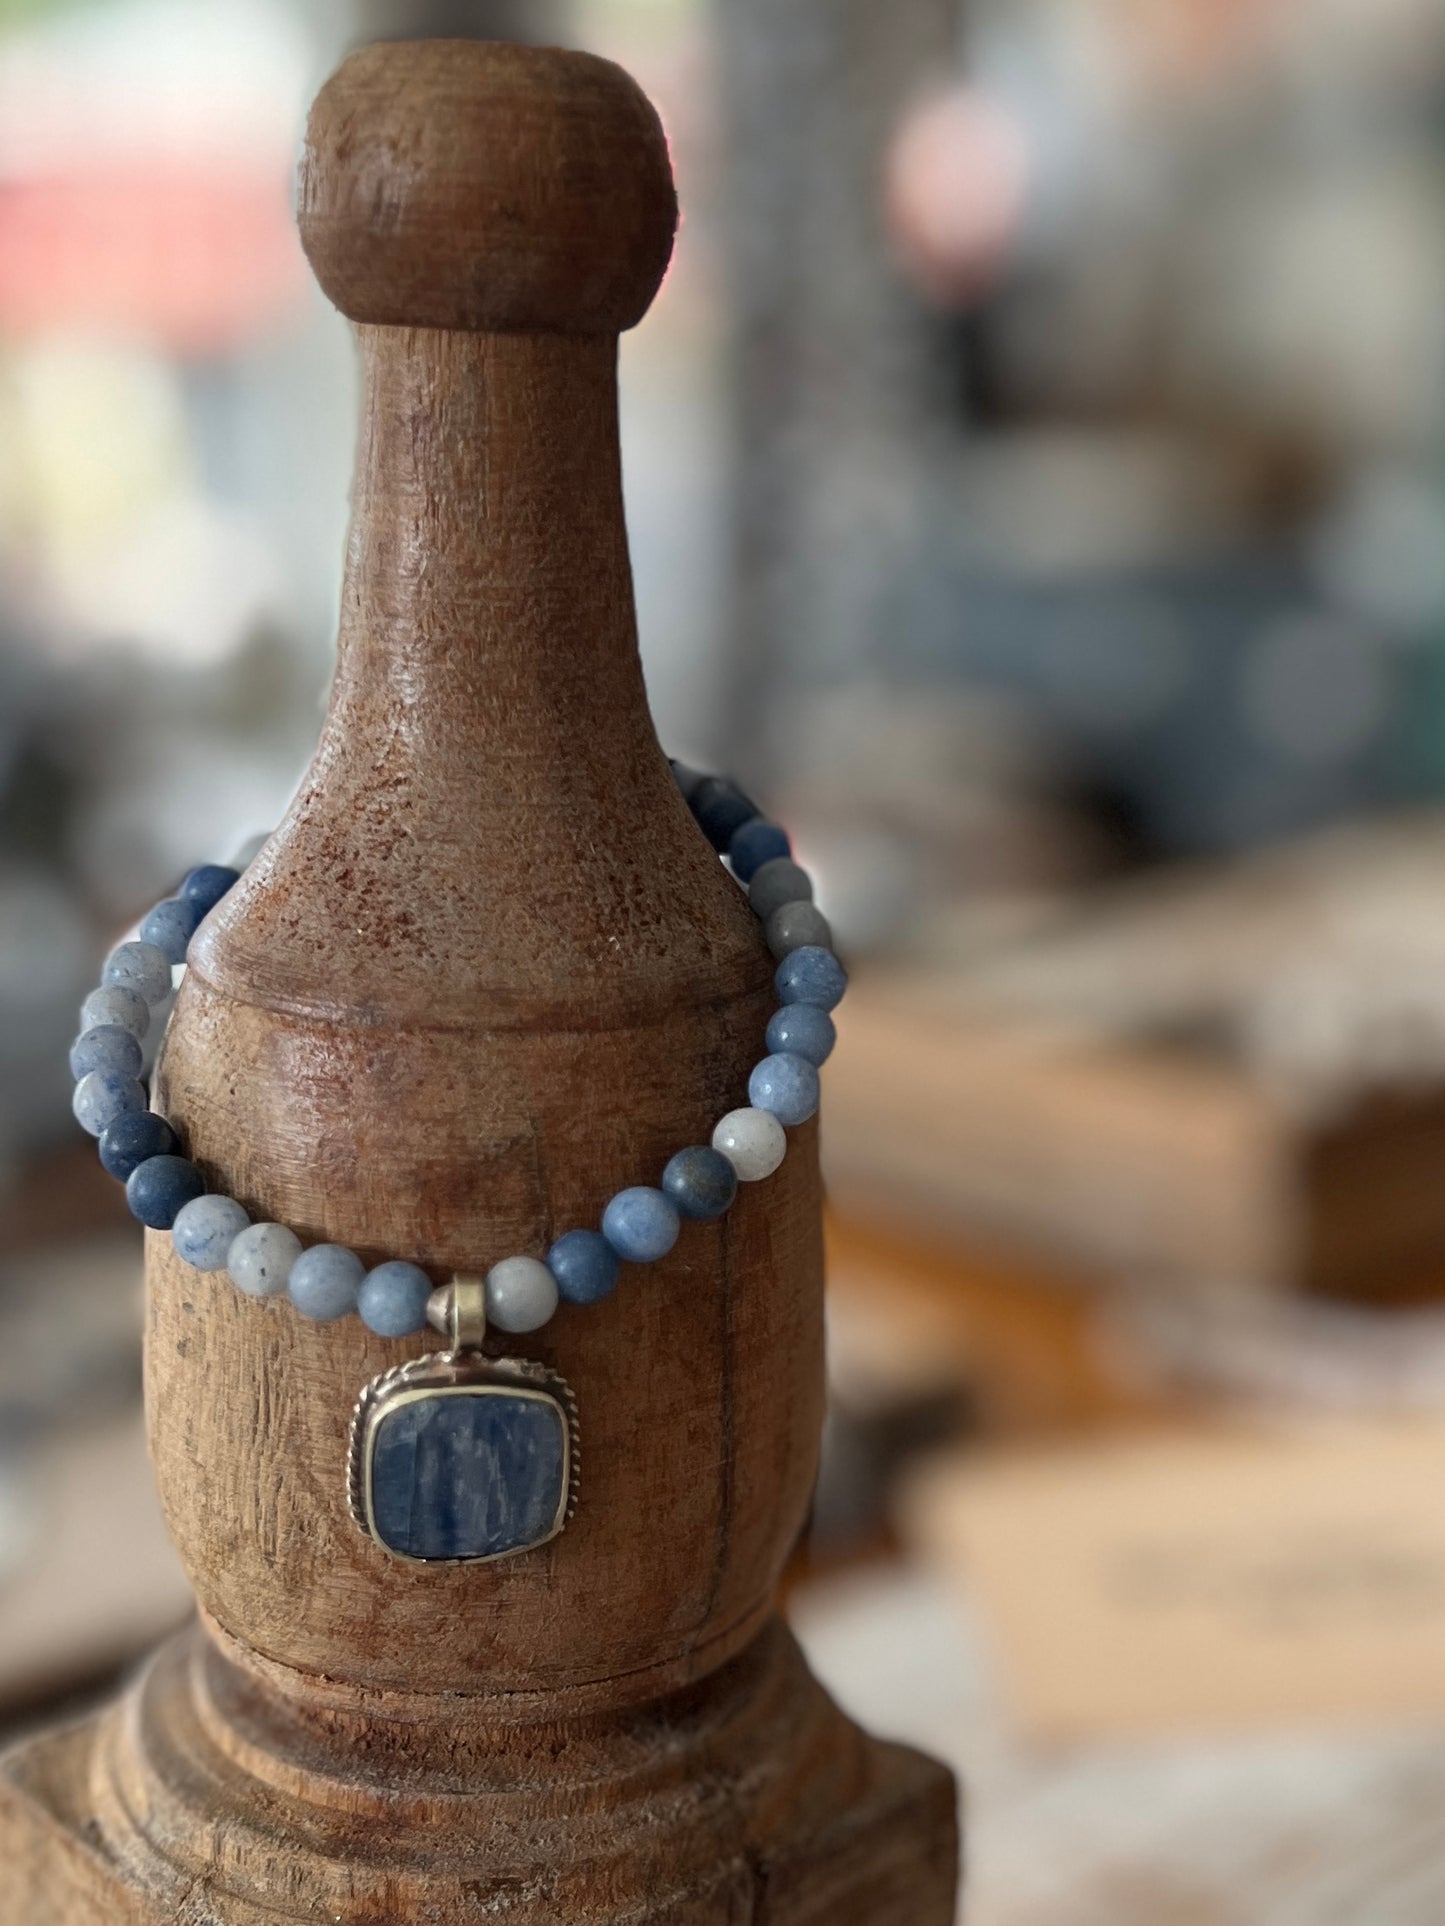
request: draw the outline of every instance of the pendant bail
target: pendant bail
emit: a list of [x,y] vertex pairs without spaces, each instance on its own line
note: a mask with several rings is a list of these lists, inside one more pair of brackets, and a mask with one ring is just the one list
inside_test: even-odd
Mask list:
[[427,1305],[427,1322],[446,1335],[452,1352],[481,1351],[486,1337],[487,1327],[485,1278],[458,1272],[450,1285],[433,1290]]

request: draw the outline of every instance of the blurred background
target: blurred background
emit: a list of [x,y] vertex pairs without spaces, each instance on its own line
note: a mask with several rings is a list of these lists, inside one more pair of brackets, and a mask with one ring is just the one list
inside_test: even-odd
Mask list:
[[860,1717],[949,1757],[968,1777],[972,1926],[1439,1925],[1445,1902],[1445,672],[1445,0],[287,0],[0,0],[0,1737],[98,1690],[185,1612],[187,1596],[156,1521],[139,1424],[139,1237],[70,1117],[65,1053],[103,948],[197,859],[223,857],[280,817],[315,741],[330,668],[356,396],[350,342],[303,267],[291,217],[291,172],[308,97],[349,45],[378,35],[469,34],[585,45],[632,68],[668,123],[685,215],[674,272],[622,360],[626,485],[644,659],[662,739],[677,756],[733,771],[789,823],[856,974],[827,1081],[832,1407],[815,1522],[788,1603],[818,1670]]

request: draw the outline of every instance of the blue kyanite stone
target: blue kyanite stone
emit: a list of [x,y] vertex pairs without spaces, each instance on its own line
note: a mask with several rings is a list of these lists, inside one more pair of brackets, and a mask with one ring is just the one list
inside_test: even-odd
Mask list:
[[476,1387],[422,1395],[381,1414],[373,1433],[370,1458],[370,1517],[375,1534],[390,1551],[419,1560],[452,1560],[494,1557],[534,1546],[553,1535],[565,1500],[568,1440],[565,1414],[554,1400],[495,1387]]

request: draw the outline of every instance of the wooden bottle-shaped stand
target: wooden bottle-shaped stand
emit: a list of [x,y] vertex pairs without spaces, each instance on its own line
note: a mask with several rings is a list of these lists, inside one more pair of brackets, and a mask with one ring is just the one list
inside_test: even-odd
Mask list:
[[[322,287],[358,327],[364,395],[334,697],[313,769],[268,849],[198,934],[159,1070],[157,1097],[217,1186],[311,1240],[420,1261],[440,1282],[589,1224],[616,1188],[645,1181],[739,1100],[771,1006],[772,963],[748,909],[681,803],[649,721],[636,647],[616,444],[615,337],[646,311],[669,257],[676,210],[663,135],[650,106],[620,70],[588,56],[462,42],[375,47],[349,58],[315,104],[302,177],[301,235]],[[812,1680],[772,1603],[781,1568],[806,1519],[823,1411],[822,1290],[816,1136],[796,1130],[784,1166],[717,1223],[689,1225],[670,1256],[509,1347],[565,1373],[581,1410],[581,1506],[546,1547],[497,1564],[417,1567],[390,1558],[348,1519],[347,1422],[362,1384],[436,1341],[385,1342],[353,1319],[324,1326],[190,1270],[150,1233],[147,1397],[155,1465],[170,1528],[195,1586],[201,1618],[103,1715],[13,1753],[0,1776],[0,1921],[4,1924],[473,1921],[942,1926],[953,1917],[954,1786],[941,1766],[859,1733]]]

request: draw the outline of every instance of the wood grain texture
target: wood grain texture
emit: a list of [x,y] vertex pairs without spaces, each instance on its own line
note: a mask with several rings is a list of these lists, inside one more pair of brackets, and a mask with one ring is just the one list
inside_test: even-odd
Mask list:
[[[311,126],[302,227],[328,287],[365,315],[363,408],[334,697],[311,774],[266,852],[196,938],[159,1073],[158,1098],[210,1175],[254,1211],[375,1256],[415,1257],[442,1280],[591,1223],[616,1187],[645,1180],[739,1099],[770,1008],[771,962],[749,911],[679,800],[645,708],[620,497],[613,329],[658,277],[665,158],[650,110],[619,70],[579,56],[455,44],[354,55],[324,92]],[[689,1226],[670,1257],[511,1348],[562,1370],[582,1410],[582,1502],[574,1524],[543,1550],[492,1566],[420,1569],[389,1559],[351,1526],[344,1505],[345,1428],[362,1382],[420,1348],[373,1338],[355,1319],[322,1328],[180,1265],[163,1235],[148,1240],[147,1410],[161,1496],[206,1628],[165,1651],[133,1693],[92,1728],[15,1763],[0,1787],[0,1842],[33,1864],[83,1811],[90,1855],[158,1921],[419,1920],[806,1922],[848,1900],[848,1919],[928,1926],[952,1916],[953,1784],[941,1767],[865,1739],[825,1698],[772,1613],[777,1577],[807,1513],[822,1414],[821,1246],[816,1134],[797,1131],[782,1170],[718,1224]],[[485,311],[461,296],[447,327],[397,325],[359,289],[458,287],[482,246],[491,289],[548,289]],[[614,280],[562,270],[577,222],[601,227]]]

